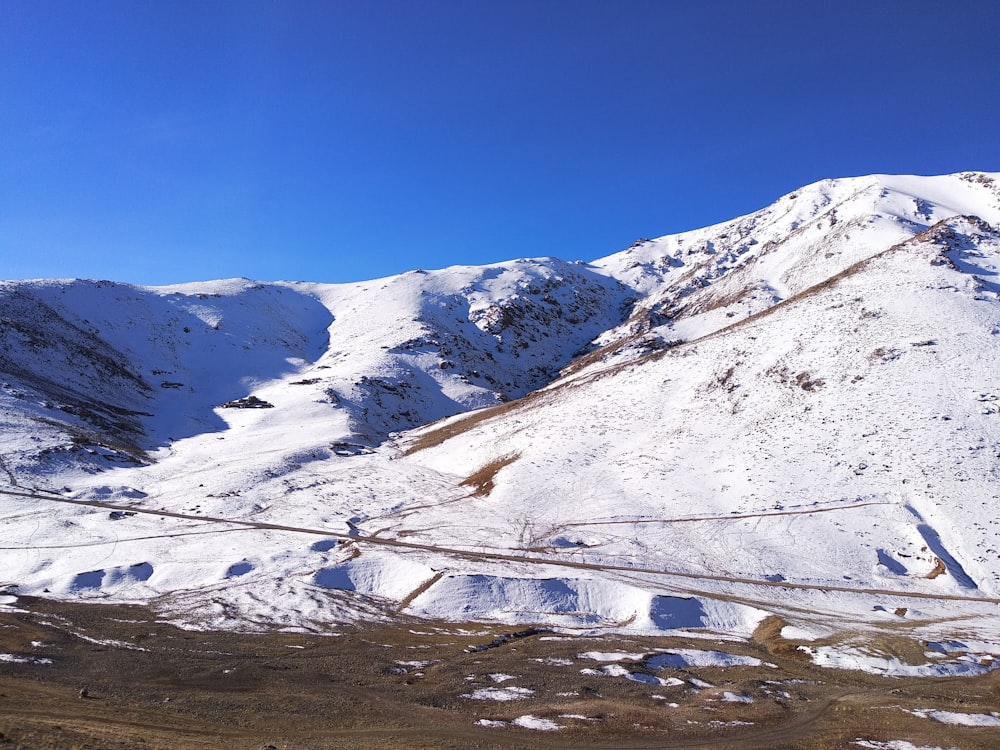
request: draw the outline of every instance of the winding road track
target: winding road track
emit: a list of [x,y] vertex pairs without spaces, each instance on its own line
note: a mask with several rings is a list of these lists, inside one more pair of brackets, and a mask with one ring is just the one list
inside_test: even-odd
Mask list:
[[[756,587],[883,596],[909,599],[949,601],[1000,605],[1000,598],[939,593],[853,587],[830,584],[811,584],[786,581],[772,581],[732,576],[659,569],[628,565],[560,559],[556,558],[481,551],[418,543],[382,537],[353,535],[329,530],[258,521],[235,519],[156,509],[90,499],[67,498],[51,492],[0,489],[0,494],[15,497],[162,517],[212,524],[322,536],[360,544],[428,552],[462,559],[537,565],[603,572],[620,572],[686,580],[719,582]],[[719,598],[719,592],[699,591],[687,588],[691,593]]]

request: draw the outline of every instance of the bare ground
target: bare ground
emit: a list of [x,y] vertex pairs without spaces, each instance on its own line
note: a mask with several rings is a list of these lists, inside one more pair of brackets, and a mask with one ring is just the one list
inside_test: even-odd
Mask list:
[[[996,728],[950,726],[902,710],[935,708],[966,713],[987,713],[1000,707],[1000,673],[964,679],[891,679],[844,671],[817,669],[781,639],[775,622],[760,628],[756,642],[743,644],[702,639],[567,636],[543,631],[503,640],[493,648],[473,650],[517,630],[490,625],[414,622],[341,627],[324,635],[281,633],[256,634],[186,631],[165,623],[148,607],[101,604],[80,604],[21,598],[18,613],[0,613],[0,652],[24,661],[0,661],[0,748],[277,748],[587,748],[856,748],[855,740],[906,740],[918,746],[996,748],[1000,735]],[[678,686],[651,685],[616,677],[580,674],[602,664],[579,655],[587,651],[638,652],[677,647],[712,648],[755,656],[777,666],[657,670],[655,677],[683,680]],[[535,691],[523,700],[501,702],[463,698],[477,688],[512,685]],[[512,726],[478,726],[477,720],[508,721],[527,715],[551,720],[564,728],[549,733]],[[753,699],[749,704],[724,701],[726,691]],[[694,687],[692,678],[714,687]],[[495,683],[496,674],[515,677]]]

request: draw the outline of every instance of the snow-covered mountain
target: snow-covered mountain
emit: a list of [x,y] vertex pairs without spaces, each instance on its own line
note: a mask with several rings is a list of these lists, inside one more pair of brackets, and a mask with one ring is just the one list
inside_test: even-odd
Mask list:
[[630,303],[628,287],[583,265],[550,259],[412,273],[371,282],[345,285],[263,284],[241,279],[151,289],[100,281],[9,282],[0,287],[0,364],[6,380],[7,413],[39,423],[45,445],[11,446],[6,454],[11,470],[52,464],[54,456],[103,469],[110,462],[144,462],[146,451],[227,426],[215,409],[281,383],[297,385],[294,403],[326,442],[369,447],[383,441],[388,434],[466,410],[504,402],[550,382],[579,349],[623,317]]
[[1,497],[3,582],[19,593],[157,601],[176,620],[196,625],[324,627],[341,619],[413,615],[653,632],[697,628],[747,637],[767,614],[778,614],[805,636],[910,623],[930,635],[965,630],[1000,655],[1000,528],[1000,175],[964,173],[940,177],[877,176],[816,182],[751,215],[703,229],[645,241],[590,264],[541,259],[423,271],[357,284],[264,283],[236,280],[152,288],[88,281],[7,282],[0,286],[0,456],[9,494]]

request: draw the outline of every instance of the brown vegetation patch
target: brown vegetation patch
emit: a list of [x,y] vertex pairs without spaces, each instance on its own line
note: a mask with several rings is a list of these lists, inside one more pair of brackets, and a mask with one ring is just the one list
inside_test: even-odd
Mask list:
[[887,633],[873,636],[868,643],[868,647],[871,651],[886,657],[894,658],[905,664],[918,665],[926,663],[927,659],[925,654],[926,650],[924,644],[914,638],[904,635]]
[[752,641],[761,645],[772,655],[779,655],[804,660],[808,659],[807,655],[798,650],[799,643],[785,638],[780,634],[787,623],[784,619],[776,615],[769,615],[760,622],[751,637]]
[[935,556],[935,564],[931,571],[925,576],[928,579],[934,579],[947,572],[946,564],[939,558]]
[[[973,678],[890,678],[845,670],[830,670],[782,653],[780,618],[765,619],[750,643],[682,637],[608,635],[584,637],[496,625],[413,620],[329,626],[329,633],[248,633],[181,630],[162,621],[162,614],[147,607],[85,604],[21,598],[18,613],[0,612],[0,650],[50,661],[5,663],[0,674],[0,743],[5,749],[184,750],[230,747],[320,750],[401,747],[431,750],[538,748],[542,750],[712,748],[771,750],[782,748],[848,749],[859,738],[880,741],[904,739],[916,745],[994,750],[996,731],[989,728],[944,725],[908,711],[938,709],[985,715],[997,706],[1000,672]],[[676,648],[714,649],[759,657],[770,663],[759,667],[649,668],[623,656],[624,669],[664,681],[662,685],[601,673],[602,663],[582,655],[589,651],[652,654]],[[507,686],[523,688],[523,697],[505,702],[472,699],[474,690]],[[563,728],[552,732],[529,731],[509,723],[526,715],[549,719]],[[911,657],[915,644],[883,639],[880,650]],[[729,700],[725,693],[746,697],[750,702]],[[498,727],[477,724],[483,720],[507,723]],[[780,646],[769,653],[763,643]]]
[[461,482],[461,486],[473,487],[472,496],[488,496],[494,488],[494,479],[500,470],[516,461],[520,456],[520,452],[514,452],[500,457],[486,464]]
[[451,438],[464,433],[481,423],[494,417],[502,415],[543,398],[543,394],[536,391],[528,394],[520,399],[513,400],[496,406],[483,408],[472,412],[459,418],[447,418],[436,423],[432,423],[425,431],[404,449],[405,455],[410,455],[418,451],[435,447]]
[[813,391],[821,387],[826,383],[822,378],[813,378],[808,371],[799,372],[795,377],[795,381],[798,386],[807,391]]

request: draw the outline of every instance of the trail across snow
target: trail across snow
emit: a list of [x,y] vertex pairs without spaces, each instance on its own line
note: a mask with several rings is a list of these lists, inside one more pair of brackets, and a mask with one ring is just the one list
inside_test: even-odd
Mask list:
[[[1000,656],[1000,532],[996,525],[1000,445],[1000,188],[995,175],[968,173],[934,178],[872,177],[817,182],[753,214],[712,227],[642,242],[591,264],[542,259],[424,271],[356,284],[259,283],[241,279],[156,288],[83,281],[8,282],[0,285],[0,478],[10,488],[0,495],[2,582],[9,593],[163,603],[175,621],[198,627],[322,628],[341,620],[409,615],[647,633],[682,631],[746,637],[771,613],[817,638],[837,631],[907,625],[923,641],[976,640],[978,657]],[[961,668],[962,659],[945,654],[933,662]],[[817,650],[816,659],[850,658]]]

